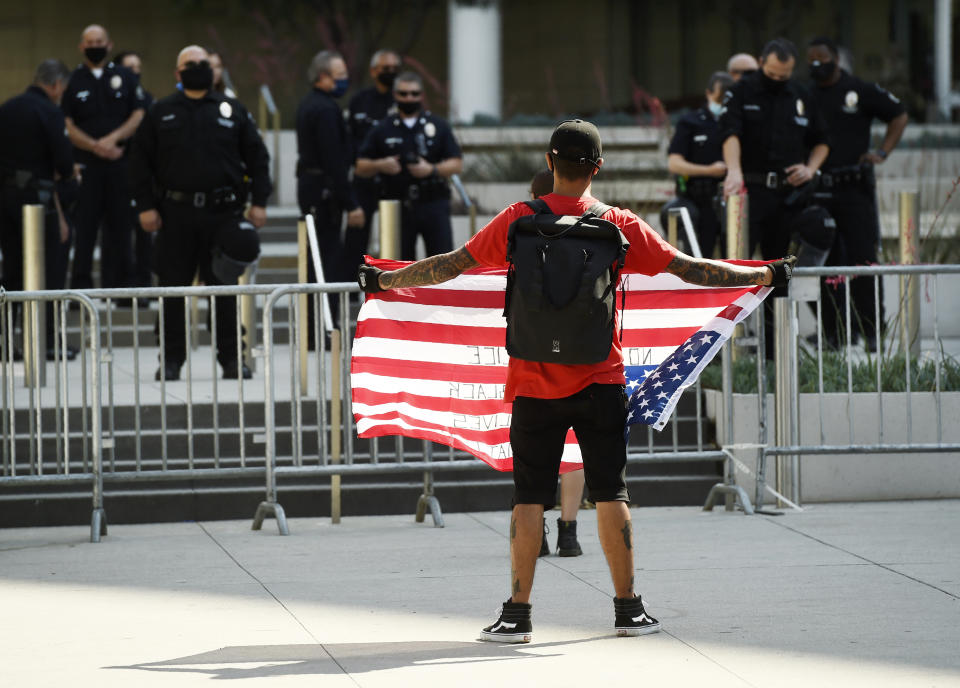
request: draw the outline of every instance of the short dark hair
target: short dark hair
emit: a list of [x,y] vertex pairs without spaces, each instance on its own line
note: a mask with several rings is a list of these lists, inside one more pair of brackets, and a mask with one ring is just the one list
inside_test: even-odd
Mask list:
[[554,167],[558,176],[569,181],[580,181],[588,179],[592,176],[594,169],[599,169],[591,162],[586,161],[582,163],[568,160],[559,157],[551,152],[550,154]]
[[791,58],[798,60],[798,52],[794,43],[788,39],[782,37],[778,37],[769,41],[763,48],[760,59],[764,61],[770,54],[774,54],[782,62],[786,62]]
[[128,50],[116,53],[112,60],[115,64],[122,66],[123,61],[126,57],[131,56],[135,56],[142,59],[142,56],[136,51]]
[[407,70],[402,72],[397,75],[394,81],[395,86],[398,82],[414,83],[418,84],[422,91],[423,87],[423,80],[421,76],[415,72]]
[[34,84],[38,85],[55,86],[61,81],[67,82],[70,77],[70,71],[66,65],[58,59],[50,58],[41,62],[35,73]]
[[712,73],[707,82],[706,90],[712,92],[719,83],[724,91],[729,90],[735,82],[730,74],[724,71],[717,71]]
[[553,192],[553,174],[548,168],[539,172],[532,178],[530,188],[531,195],[536,199]]
[[834,58],[839,58],[839,51],[836,42],[829,38],[824,36],[819,36],[814,38],[808,43],[808,47],[822,46],[826,48]]

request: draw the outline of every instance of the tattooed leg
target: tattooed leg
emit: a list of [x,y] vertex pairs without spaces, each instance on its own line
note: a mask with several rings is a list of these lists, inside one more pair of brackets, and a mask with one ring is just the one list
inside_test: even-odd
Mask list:
[[599,536],[610,570],[617,598],[631,598],[634,594],[634,568],[632,544],[632,528],[628,506],[623,501],[596,502]]
[[528,603],[532,587],[535,568],[542,538],[543,506],[538,504],[519,504],[514,507],[511,523],[510,547],[511,551],[511,601],[519,603]]

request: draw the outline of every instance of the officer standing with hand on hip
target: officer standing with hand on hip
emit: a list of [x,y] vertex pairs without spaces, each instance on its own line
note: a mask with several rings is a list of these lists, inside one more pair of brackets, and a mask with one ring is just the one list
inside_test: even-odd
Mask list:
[[[58,60],[48,59],[39,65],[32,85],[22,94],[14,97],[0,105],[0,251],[3,255],[3,288],[13,291],[23,290],[23,205],[38,204],[44,206],[45,270],[45,287],[52,290],[64,288],[69,237],[69,227],[62,215],[55,191],[55,178],[68,181],[74,174],[72,148],[66,134],[64,117],[59,105],[70,75],[66,66]],[[47,359],[55,357],[52,302],[47,302]],[[65,355],[71,359],[76,355],[76,349],[68,348]]]
[[370,131],[359,152],[355,172],[357,176],[368,178],[381,174],[383,198],[400,200],[402,204],[401,221],[401,257],[405,260],[414,260],[418,235],[423,237],[427,256],[444,253],[452,249],[452,229],[450,219],[450,194],[447,178],[462,171],[462,152],[447,122],[427,111],[422,111],[423,83],[419,75],[405,71],[394,80],[393,94],[398,113],[382,121]]
[[[176,76],[183,89],[156,102],[138,130],[131,153],[131,176],[140,224],[146,232],[159,232],[154,252],[160,286],[189,286],[198,269],[205,284],[232,284],[259,255],[259,238],[256,230],[266,222],[265,204],[271,191],[268,154],[249,112],[237,101],[212,90],[213,73],[204,48],[194,45],[184,48],[177,57]],[[216,297],[217,356],[225,379],[250,378],[253,373],[237,359],[237,327],[234,296]],[[164,366],[157,370],[156,379],[177,380],[186,357],[183,298],[164,299]],[[251,179],[252,204],[245,222],[242,215],[245,200],[244,175]],[[160,189],[159,198],[154,196],[155,185]]]
[[[721,181],[726,174],[726,166],[723,161],[721,132],[718,120],[723,110],[722,101],[725,93],[734,83],[730,76],[723,72],[715,72],[709,79],[705,93],[706,101],[704,106],[683,116],[678,123],[668,150],[668,171],[676,175],[677,199],[669,204],[664,209],[682,204],[688,207],[703,257],[712,258],[721,225],[715,202]],[[665,213],[661,212],[661,220],[665,230]]]
[[[393,86],[401,64],[401,57],[390,49],[381,49],[374,53],[370,61],[370,74],[373,80],[373,86],[361,90],[351,98],[347,111],[347,118],[352,140],[354,158],[360,149],[368,133],[385,118],[394,105]],[[380,178],[376,175],[370,178],[355,177],[353,181],[354,192],[364,212],[365,220],[362,227],[349,230],[344,241],[344,262],[354,267],[362,263],[369,241],[370,226],[380,198]]]
[[144,115],[144,93],[131,72],[109,61],[107,56],[112,47],[107,31],[100,25],[90,25],[83,31],[79,48],[85,61],[73,72],[62,101],[69,137],[74,146],[76,161],[82,165],[82,187],[78,202],[76,236],[71,283],[73,289],[92,288],[92,257],[101,223],[103,228],[101,247],[101,286],[105,288],[128,287],[131,251],[130,193],[123,145],[132,137]]
[[[807,54],[811,77],[815,83],[812,93],[824,117],[832,145],[823,167],[821,182],[816,195],[818,203],[824,205],[836,222],[837,237],[827,263],[833,265],[869,265],[877,262],[880,237],[874,166],[882,164],[900,140],[908,120],[904,107],[896,97],[876,84],[864,82],[839,67],[839,54],[836,44],[828,38],[818,37],[809,42]],[[876,304],[873,278],[852,278],[850,285],[852,304],[851,341],[857,341],[862,331],[867,347],[876,351]],[[844,291],[830,289],[828,298],[823,299],[823,327],[827,344],[837,346],[841,340],[838,322],[842,318]],[[887,123],[886,135],[878,149],[870,150],[870,127],[875,118]],[[881,280],[880,318],[883,321]]]
[[[338,52],[324,50],[315,55],[308,69],[308,77],[313,89],[299,104],[296,121],[298,153],[297,172],[297,195],[301,213],[314,216],[322,268],[326,282],[349,281],[358,264],[347,264],[344,259],[341,226],[342,212],[347,211],[347,233],[363,227],[365,217],[351,187],[349,175],[353,157],[349,134],[336,98],[343,96],[349,87],[349,76],[345,62]],[[329,298],[333,320],[338,321],[339,299]],[[311,341],[314,329],[312,325],[313,308],[308,310],[308,330]],[[312,261],[308,261],[308,280],[316,281]]]

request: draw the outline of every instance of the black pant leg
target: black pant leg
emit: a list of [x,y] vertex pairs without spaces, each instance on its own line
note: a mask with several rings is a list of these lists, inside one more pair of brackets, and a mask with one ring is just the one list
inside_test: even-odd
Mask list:
[[127,176],[127,166],[124,160],[110,162],[105,169],[105,194],[103,210],[103,229],[101,243],[101,283],[104,288],[121,288],[130,286],[130,276],[133,259],[132,246],[132,213]]
[[[156,259],[159,286],[190,286],[198,268],[200,255],[203,247],[202,224],[198,225],[193,216],[196,210],[185,205],[176,204],[168,201],[162,204],[160,210],[162,224],[156,243],[157,254]],[[186,359],[185,298],[164,298],[163,310],[164,320],[164,348],[167,361],[181,363]]]
[[[72,289],[84,289],[93,287],[92,272],[93,254],[102,218],[106,180],[106,162],[91,162],[84,167],[76,211],[77,221],[71,282]],[[101,272],[103,267],[101,259]]]
[[421,203],[418,210],[419,230],[424,239],[426,256],[431,256],[450,252],[453,248],[452,241],[452,228],[450,216],[450,200],[442,199]]
[[[838,236],[843,246],[849,266],[877,264],[880,237],[879,222],[874,188],[852,186],[841,191],[832,211],[836,220]],[[851,315],[853,330],[871,340],[875,337],[876,306],[877,302],[873,277],[856,277],[850,281]],[[880,284],[881,323],[883,320],[881,279]]]
[[713,255],[720,232],[720,220],[711,200],[697,202],[698,220],[695,230],[700,247],[702,257],[710,259]]
[[416,260],[416,245],[420,230],[419,205],[409,201],[401,201],[401,216],[400,259],[411,261]]

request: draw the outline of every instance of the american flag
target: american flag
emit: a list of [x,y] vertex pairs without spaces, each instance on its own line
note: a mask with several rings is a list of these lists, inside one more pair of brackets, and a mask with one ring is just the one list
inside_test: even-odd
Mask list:
[[[505,349],[505,321],[502,315],[506,269],[477,268],[441,285],[386,291],[368,295],[359,313],[351,366],[353,412],[359,438],[398,435],[429,440],[468,452],[500,471],[512,470],[512,454],[509,442],[510,404],[503,401],[508,359]],[[764,287],[706,288],[688,284],[671,274],[654,275],[624,274],[621,278],[623,312],[621,336],[629,401],[627,433],[631,423],[645,423],[659,430],[665,426],[684,389],[690,386],[731,334],[735,325],[754,311],[771,289]],[[561,473],[582,467],[575,434],[569,431],[561,464]],[[368,258],[366,262],[390,271],[409,263]],[[762,263],[734,260],[751,266]]]

